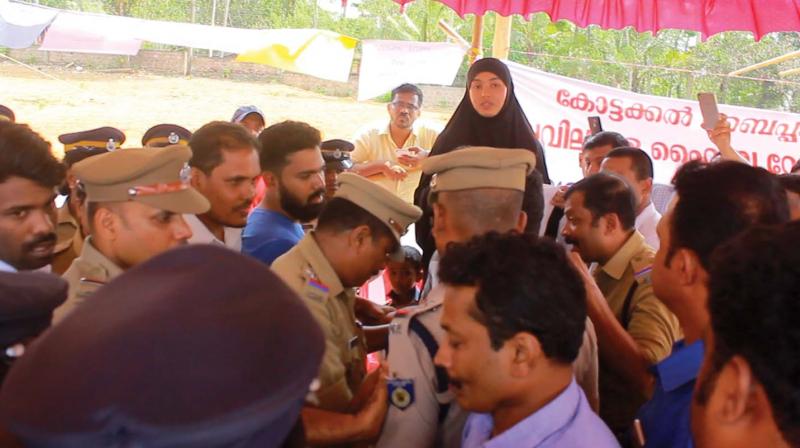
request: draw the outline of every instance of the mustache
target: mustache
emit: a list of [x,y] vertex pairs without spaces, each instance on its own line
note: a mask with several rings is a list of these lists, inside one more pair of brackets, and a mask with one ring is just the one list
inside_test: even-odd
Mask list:
[[35,238],[31,241],[27,242],[23,244],[23,248],[27,250],[31,250],[36,246],[47,243],[47,244],[52,243],[54,244],[57,240],[56,233],[49,233],[43,234]]
[[234,211],[246,210],[249,209],[251,204],[252,200],[248,200],[247,202],[244,202],[234,208]]
[[564,237],[564,241],[568,244],[572,245],[576,247],[579,247],[578,241],[575,239],[571,237]]

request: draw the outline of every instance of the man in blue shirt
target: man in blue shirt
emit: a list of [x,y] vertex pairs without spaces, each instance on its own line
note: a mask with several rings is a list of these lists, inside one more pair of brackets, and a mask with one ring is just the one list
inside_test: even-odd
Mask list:
[[261,147],[260,162],[264,180],[267,187],[266,194],[260,205],[251,212],[243,233],[242,252],[269,264],[297,244],[305,236],[301,224],[314,220],[322,209],[325,197],[324,161],[319,147],[321,140],[320,132],[306,123],[291,121],[285,121],[266,128],[259,136]]
[[440,263],[439,278],[445,289],[441,324],[446,333],[446,343],[440,346],[434,362],[447,370],[450,387],[460,407],[472,412],[464,428],[462,448],[574,447],[587,446],[598,448],[619,447],[611,432],[592,410],[582,390],[575,382],[572,366],[582,343],[587,313],[584,288],[579,275],[571,265],[562,247],[549,240],[530,235],[491,232],[462,244],[450,244]]
[[714,248],[752,225],[785,222],[788,218],[787,206],[777,180],[767,171],[736,162],[723,162],[708,166],[695,162],[683,166],[674,177],[676,196],[657,227],[661,243],[653,265],[652,281],[656,295],[679,319],[685,339],[675,343],[671,355],[651,368],[655,383],[651,400],[643,405],[637,415],[642,432],[630,434],[640,444],[646,443],[646,447],[691,447],[693,442],[689,422],[691,396],[704,354],[704,344],[702,338],[709,326],[708,297],[709,260]]

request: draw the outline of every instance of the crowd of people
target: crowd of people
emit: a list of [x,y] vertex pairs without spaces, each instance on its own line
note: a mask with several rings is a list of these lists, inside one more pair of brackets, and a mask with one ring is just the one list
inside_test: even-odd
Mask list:
[[[350,140],[323,140],[321,131],[299,120],[271,124],[258,106],[241,106],[230,120],[210,122],[193,132],[174,124],[157,124],[145,133],[139,148],[125,145],[125,133],[111,126],[61,135],[65,155],[59,160],[33,124],[17,123],[12,109],[0,105],[0,423],[0,446],[71,447],[302,447],[306,446],[515,448],[550,447],[800,447],[800,256],[800,168],[780,176],[746,163],[731,146],[730,127],[724,114],[708,136],[721,155],[712,162],[692,161],[678,168],[670,185],[656,184],[651,156],[615,131],[588,132],[578,158],[584,178],[566,186],[553,185],[542,148],[516,98],[511,76],[503,61],[486,57],[470,66],[464,97],[443,129],[420,120],[424,93],[411,83],[397,86],[387,107],[388,123],[367,126]],[[381,284],[381,297],[369,296],[367,284]]]

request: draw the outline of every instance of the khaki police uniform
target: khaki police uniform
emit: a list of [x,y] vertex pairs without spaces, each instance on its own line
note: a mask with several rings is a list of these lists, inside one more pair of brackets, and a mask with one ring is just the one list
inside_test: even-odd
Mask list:
[[84,240],[81,233],[79,225],[69,212],[68,199],[57,211],[57,224],[56,228],[57,242],[54,251],[55,256],[51,265],[53,274],[62,275],[69,267],[74,259],[78,257],[81,252]]
[[[655,364],[670,354],[674,342],[683,338],[678,320],[655,295],[650,277],[655,251],[646,244],[644,236],[636,230],[627,241],[607,263],[594,269],[593,274],[594,279],[607,301],[612,312],[638,345],[651,364]],[[634,391],[623,377],[601,363],[600,368],[600,378],[601,416],[614,432],[627,428],[639,407],[646,401],[647,397]]]
[[[445,342],[445,334],[439,323],[444,295],[444,285],[436,284],[418,306],[405,308],[398,312],[390,327],[388,351],[390,407],[377,448],[407,447],[460,447],[461,433],[467,413],[458,406],[448,388],[446,371],[435,366],[433,360],[439,346]],[[431,157],[423,161],[422,169],[425,174],[432,174],[431,192],[457,191],[488,188],[497,188],[524,191],[526,176],[535,168],[536,156],[528,150],[473,147],[443,155]]]
[[54,312],[53,323],[57,323],[79,306],[100,287],[122,274],[123,270],[95,248],[91,241],[91,237],[87,237],[84,243],[79,257],[74,260],[62,277],[69,283],[69,291],[67,301]]
[[[72,168],[87,196],[86,201],[100,203],[118,203],[133,201],[144,203],[156,208],[177,213],[202,213],[208,210],[209,204],[206,198],[190,186],[190,171],[187,163],[192,153],[188,147],[176,145],[162,148],[122,149],[98,155],[76,163]],[[69,295],[67,301],[55,311],[54,321],[59,321],[80,305],[98,288],[123,272],[93,242],[93,237],[89,236],[85,241],[79,257],[74,260],[63,276],[69,282]]]
[[[326,350],[319,372],[319,388],[315,394],[320,408],[336,412],[350,412],[350,403],[360,387],[365,375],[366,343],[362,330],[356,321],[354,308],[356,296],[351,288],[342,284],[335,269],[325,257],[315,238],[314,232],[310,232],[293,248],[273,262],[271,269],[291,287],[304,301],[322,328],[326,338]],[[419,208],[406,203],[384,188],[360,176],[350,173],[340,175],[340,185],[335,197],[348,200],[370,213],[386,224],[398,242],[408,226],[422,216]],[[398,250],[392,257],[403,258],[403,252],[398,243]]]
[[[102,127],[85,131],[63,134],[58,137],[59,141],[64,144],[64,157],[63,161],[71,174],[72,165],[87,158],[115,150],[125,141],[125,133],[113,127]],[[84,238],[80,223],[72,214],[70,209],[71,193],[68,185],[61,193],[68,196],[63,205],[58,209],[57,220],[57,242],[54,252],[55,256],[52,265],[52,272],[61,275],[68,269],[74,259],[78,257],[81,252]]]

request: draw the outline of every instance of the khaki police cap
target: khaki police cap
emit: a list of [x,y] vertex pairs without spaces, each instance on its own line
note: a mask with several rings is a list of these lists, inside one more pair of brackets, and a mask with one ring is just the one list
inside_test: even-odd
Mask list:
[[74,165],[73,170],[86,192],[88,202],[110,202],[137,201],[164,210],[176,213],[200,214],[206,212],[210,206],[208,200],[189,184],[191,172],[187,163],[192,154],[189,146],[173,145],[161,148],[140,148],[122,149],[88,158]]
[[[399,243],[402,235],[406,233],[408,227],[419,219],[423,213],[421,209],[404,201],[387,189],[359,175],[351,173],[343,173],[338,178],[340,185],[334,197],[346,199],[350,201],[369,212],[387,225]],[[393,254],[392,258],[404,256],[402,249],[398,247],[398,253]]]
[[453,191],[483,188],[492,188],[509,189],[525,191],[526,177],[536,166],[536,158],[534,152],[524,149],[506,149],[487,147],[468,147],[450,152],[442,155],[429,157],[423,161],[422,166],[424,173],[434,175],[430,184],[432,192],[445,191]]

